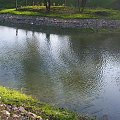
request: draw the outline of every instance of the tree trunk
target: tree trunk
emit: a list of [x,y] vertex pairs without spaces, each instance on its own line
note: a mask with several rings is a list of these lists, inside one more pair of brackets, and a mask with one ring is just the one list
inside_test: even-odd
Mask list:
[[47,0],[44,0],[44,4],[46,8],[46,12],[48,8],[47,7]]
[[34,6],[34,0],[32,2],[32,6]]
[[51,2],[52,1],[48,0],[48,12],[50,12]]
[[78,0],[78,7],[80,13],[80,0]]
[[46,7],[46,12],[50,12],[51,2],[51,0],[44,0],[44,3]]
[[81,12],[83,12],[87,2],[87,0],[82,0],[81,3]]
[[66,6],[66,0],[64,1],[64,5]]
[[15,1],[16,11],[18,8],[18,1],[17,0]]
[[25,2],[26,6],[27,6],[27,0],[25,1],[26,3]]

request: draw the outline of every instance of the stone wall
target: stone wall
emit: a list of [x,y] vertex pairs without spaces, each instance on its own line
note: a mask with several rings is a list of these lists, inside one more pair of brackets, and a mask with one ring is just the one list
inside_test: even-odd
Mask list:
[[0,14],[0,22],[5,23],[5,22],[9,23],[8,22],[12,24],[20,24],[35,25],[39,26],[43,25],[48,26],[55,26],[63,28],[81,28],[79,29],[84,28],[96,29],[105,28],[120,28],[120,20],[116,20],[94,19],[67,19],[69,20],[62,19],[58,19],[45,17],[41,17],[27,16],[14,15],[6,14]]

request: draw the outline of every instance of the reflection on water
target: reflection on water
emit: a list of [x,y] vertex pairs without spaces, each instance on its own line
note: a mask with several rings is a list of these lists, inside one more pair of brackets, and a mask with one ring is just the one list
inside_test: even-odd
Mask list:
[[61,31],[59,34],[54,31],[44,31],[44,29],[40,32],[31,31],[0,26],[0,33],[2,33],[0,36],[0,84],[6,86],[17,89],[22,90],[27,94],[31,94],[41,100],[47,102],[51,104],[65,108],[78,112],[87,113],[101,117],[104,115],[108,116],[110,120],[118,120],[120,117],[120,110],[119,108],[120,104],[119,99],[120,101],[120,43],[119,39],[120,37],[119,33],[109,34],[97,33],[87,33],[70,32],[66,32],[66,34]]

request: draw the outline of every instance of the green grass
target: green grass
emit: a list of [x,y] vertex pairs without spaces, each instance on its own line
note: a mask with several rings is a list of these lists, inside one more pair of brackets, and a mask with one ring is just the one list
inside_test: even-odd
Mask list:
[[91,9],[85,9],[84,13],[80,13],[77,9],[69,7],[59,6],[56,7],[54,6],[51,7],[51,11],[50,13],[46,13],[45,8],[44,6],[30,6],[26,7],[22,7],[17,10],[15,9],[6,9],[0,10],[0,14],[13,14],[18,15],[33,16],[50,17],[65,19],[88,19],[92,18],[93,20],[93,18],[102,19],[116,19],[120,20],[120,12],[119,10],[105,9],[101,8]]
[[52,120],[95,120],[95,118],[90,118],[86,116],[80,115],[82,116],[78,116],[78,115],[74,113],[63,109],[57,108],[54,107],[44,103],[40,102],[36,99],[34,99],[30,96],[28,96],[15,90],[13,90],[0,86],[0,101],[5,104],[9,104],[18,106],[22,106],[26,108],[26,110],[33,112],[36,114],[41,116],[42,118]]

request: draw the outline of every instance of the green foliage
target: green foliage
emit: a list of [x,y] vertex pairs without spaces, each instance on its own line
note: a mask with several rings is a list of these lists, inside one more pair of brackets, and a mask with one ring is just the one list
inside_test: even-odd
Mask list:
[[0,87],[0,100],[3,102],[9,104],[7,103],[12,104],[17,103],[17,105],[24,104],[22,103],[29,104],[29,101],[34,102],[36,101],[31,97],[29,96],[24,95],[26,94],[22,94],[19,92],[14,90],[10,90],[4,87]]
[[113,3],[113,2],[117,0],[90,0],[89,4],[90,6],[99,7],[107,7]]
[[72,112],[62,109],[56,108],[44,103],[39,102],[37,99],[34,99],[30,96],[28,96],[19,92],[15,90],[13,90],[0,86],[0,100],[2,103],[14,105],[18,106],[22,106],[26,108],[26,110],[36,113],[38,115],[42,116],[42,118],[43,118],[51,120],[84,120],[82,119],[87,120],[95,120],[95,118],[90,118],[86,116],[80,115],[82,116],[79,116],[76,114]]
[[[109,7],[114,8],[118,8],[119,10],[119,6],[120,0],[86,0],[88,1],[87,4],[88,6],[93,7],[106,7],[104,8],[108,7],[107,8]],[[0,0],[0,8],[14,8],[15,6],[15,0]],[[28,1],[27,4],[27,5],[31,5],[29,6],[33,5],[33,1],[34,1],[34,4],[37,5],[42,5],[43,2],[44,4],[44,0],[31,0],[27,0]],[[66,5],[72,7],[78,7],[77,0],[66,0]],[[52,0],[52,2],[51,0],[52,6],[54,2],[56,6],[57,4],[57,6],[65,4],[65,0]],[[19,7],[21,6],[25,6],[26,4],[26,0],[17,0],[18,1],[18,5]]]
[[[120,4],[120,0],[88,0],[87,5],[90,7],[98,7],[113,8],[118,8],[119,10]],[[14,8],[15,6],[15,0],[10,0],[12,1],[8,0],[0,0],[0,8]],[[32,4],[33,6],[33,1],[34,1],[34,4],[37,5],[42,5],[43,2],[44,4],[44,0],[32,0],[27,0],[27,5],[31,6]],[[72,7],[77,7],[78,5],[77,0],[66,0],[66,5]],[[52,2],[51,0],[52,6],[54,2],[56,6],[57,4],[57,6],[65,4],[65,0],[52,0]],[[16,0],[18,1],[18,5],[19,7],[21,6],[25,6],[26,4],[26,0]]]

